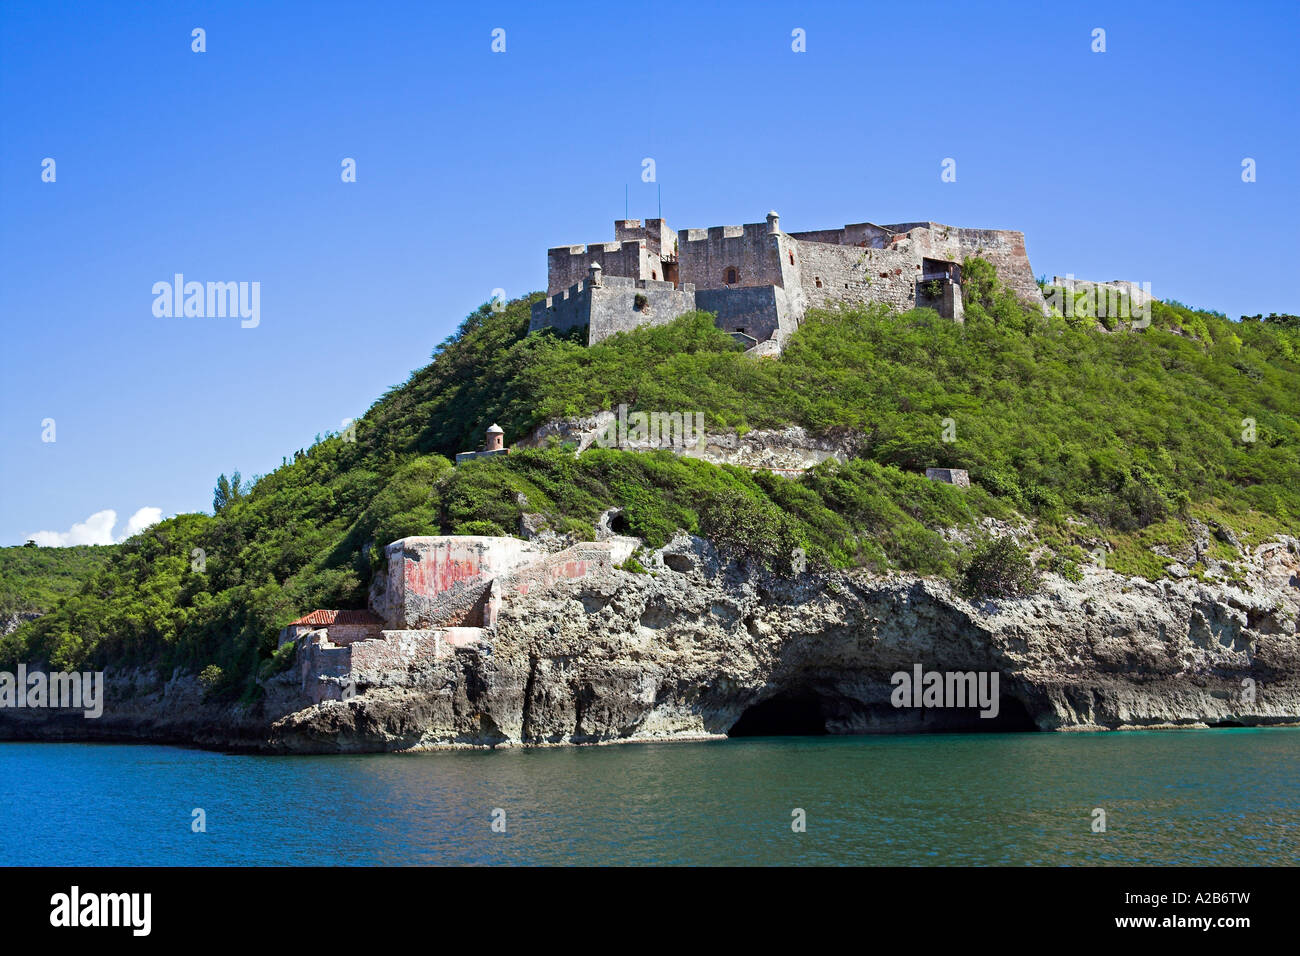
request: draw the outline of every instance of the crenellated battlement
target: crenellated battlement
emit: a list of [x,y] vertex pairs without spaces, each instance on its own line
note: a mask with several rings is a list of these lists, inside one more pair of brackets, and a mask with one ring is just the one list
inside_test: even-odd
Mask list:
[[615,220],[615,242],[556,247],[548,250],[548,298],[534,305],[529,329],[589,327],[589,343],[626,328],[666,322],[696,307],[714,313],[718,326],[741,341],[756,341],[755,351],[766,355],[778,350],[809,308],[883,303],[900,310],[923,306],[961,322],[960,265],[969,256],[980,256],[992,262],[1004,282],[1026,301],[1044,307],[1026,252],[1022,232],[952,227],[931,221],[879,224],[863,221],[831,229],[786,233],[774,211],[763,222],[684,229],[672,234],[664,219]]

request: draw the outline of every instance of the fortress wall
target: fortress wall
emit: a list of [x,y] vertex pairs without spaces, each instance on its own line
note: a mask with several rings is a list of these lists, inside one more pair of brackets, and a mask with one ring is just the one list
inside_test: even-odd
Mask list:
[[874,248],[883,248],[889,245],[892,234],[901,230],[893,230],[868,222],[847,225],[840,229],[819,230],[806,232],[790,233],[791,237],[800,241],[844,245],[864,246]]
[[887,224],[882,224],[882,228],[890,231],[894,233],[906,234],[918,228],[932,229],[936,228],[943,229],[950,228],[930,221],[922,221],[920,222],[914,222]]
[[573,287],[534,303],[531,305],[529,331],[534,332],[542,328],[551,327],[561,331],[567,331],[578,326],[587,325],[590,321],[590,293],[585,282],[579,282]]
[[[564,296],[556,296],[534,304],[531,309],[529,332],[549,327],[565,331],[584,325],[589,326],[588,345],[617,333],[645,325],[662,324],[696,308],[693,287],[689,286],[679,290],[667,281],[640,281],[619,277],[608,277],[597,287],[581,284]],[[637,295],[643,296],[645,301],[641,308],[637,308]]]
[[1023,299],[1044,308],[1044,301],[1035,279],[1027,254],[1023,233],[1016,231],[954,228],[962,253],[962,257],[979,255],[994,265],[1001,280],[1011,288]]
[[698,290],[724,287],[727,267],[734,267],[737,271],[736,286],[747,287],[783,284],[783,273],[778,254],[778,243],[765,222],[740,226],[713,227],[707,230],[692,229],[679,232],[679,276],[682,283],[692,283]]
[[782,281],[780,285],[784,292],[786,303],[786,312],[778,317],[783,333],[793,332],[797,327],[808,307],[808,299],[803,287],[803,259],[799,242],[787,234],[781,233],[777,235],[777,258],[782,274]]
[[335,645],[324,639],[323,632],[305,636],[298,649],[298,664],[301,689],[315,704],[327,699],[338,700],[342,698],[342,681],[346,680],[351,670],[352,647]]
[[394,674],[399,674],[417,660],[434,660],[438,656],[446,656],[448,650],[440,641],[440,631],[432,629],[385,632],[383,639],[360,643],[353,647],[353,659],[350,679],[359,684],[374,686],[381,685]]
[[843,229],[827,229],[810,231],[787,233],[789,237],[801,242],[815,242],[835,245],[842,244]]
[[931,228],[918,227],[908,233],[905,242],[918,263],[924,258],[955,262],[959,265],[970,253],[963,246],[958,229],[937,224]]
[[[636,282],[632,280],[606,279],[600,287],[589,289],[589,345],[614,334],[646,325],[664,324],[696,308],[696,297],[693,286],[677,290],[670,281],[653,281]],[[644,297],[644,304],[639,310],[636,306],[637,295]]]
[[395,679],[400,681],[402,672],[413,665],[445,658],[454,653],[456,648],[471,646],[480,641],[483,631],[478,627],[447,627],[436,628],[384,631],[382,638],[357,644],[353,648],[352,669],[349,676],[356,684],[375,686],[384,684]]
[[716,290],[700,290],[695,293],[696,307],[716,314],[715,324],[726,332],[741,331],[761,342],[775,336],[783,338],[797,326],[797,321],[791,314],[785,290],[776,286],[769,285],[760,287]]
[[812,242],[799,242],[796,257],[801,271],[801,286],[809,308],[827,308],[839,303],[855,305],[883,302],[903,310],[913,308],[919,260],[909,248],[874,249]]
[[641,220],[615,220],[615,241],[622,242],[628,240],[645,240],[647,251],[652,257],[660,257],[674,254],[676,235],[668,226],[665,219],[648,219],[642,224]]
[[[600,264],[604,275],[634,278],[649,278],[652,270],[651,257],[643,237],[616,242],[548,248],[548,295],[553,296],[588,278],[590,266],[594,263]],[[662,278],[662,267],[656,254],[653,258],[653,271]]]

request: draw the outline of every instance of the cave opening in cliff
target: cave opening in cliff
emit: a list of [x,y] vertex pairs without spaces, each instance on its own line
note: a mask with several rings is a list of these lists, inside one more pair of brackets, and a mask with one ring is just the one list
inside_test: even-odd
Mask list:
[[828,734],[822,700],[815,693],[807,691],[796,691],[778,695],[753,705],[746,709],[728,732],[729,737],[764,736],[811,736]]
[[995,717],[987,718],[975,714],[965,729],[977,732],[1005,733],[1010,732],[1035,732],[1039,729],[1024,702],[1015,696],[1008,694],[1000,694],[998,698],[998,712]]

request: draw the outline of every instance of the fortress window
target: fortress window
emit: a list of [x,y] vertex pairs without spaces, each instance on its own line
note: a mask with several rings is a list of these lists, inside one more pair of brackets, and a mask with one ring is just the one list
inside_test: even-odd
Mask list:
[[729,267],[726,271],[724,283],[729,285],[733,285],[737,283],[737,270],[733,267]]
[[822,283],[820,277],[814,276],[815,282],[817,288],[822,288]]
[[657,280],[657,274],[653,269],[652,272],[652,280]]
[[789,261],[791,265],[793,265],[795,260],[794,259],[793,252],[789,250],[788,256],[789,254]]

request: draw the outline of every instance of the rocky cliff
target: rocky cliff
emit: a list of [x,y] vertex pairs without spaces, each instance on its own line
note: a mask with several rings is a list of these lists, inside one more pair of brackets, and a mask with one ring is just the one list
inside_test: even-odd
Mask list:
[[[1300,558],[1295,541],[1270,544],[1251,554],[1245,589],[1189,579],[1152,583],[1090,568],[1078,584],[1050,575],[1036,596],[972,605],[943,583],[903,576],[873,578],[857,574],[806,574],[791,580],[753,571],[722,558],[703,540],[680,538],[656,555],[662,563],[647,575],[616,570],[560,585],[506,604],[488,643],[384,675],[349,702],[331,702],[287,716],[272,727],[271,746],[289,750],[374,750],[476,745],[585,743],[781,732],[863,733],[969,729],[1087,730],[1300,722]],[[1000,715],[989,721],[973,710],[897,708],[891,704],[891,675],[920,665],[926,670],[998,672]]]
[[[1250,551],[1242,587],[1187,578],[1152,583],[1089,567],[1078,584],[1049,574],[1037,595],[970,604],[943,582],[906,576],[811,572],[787,579],[723,557],[706,541],[682,536],[654,554],[648,574],[613,569],[552,585],[506,601],[484,641],[368,676],[350,699],[307,706],[291,674],[264,681],[262,697],[252,704],[214,702],[195,680],[177,674],[167,683],[137,671],[110,677],[105,714],[97,721],[33,710],[0,715],[0,737],[151,739],[286,752],[376,751],[465,746],[590,743],[765,733],[871,733],[970,729],[1087,730],[1270,724],[1300,722],[1300,542],[1288,538]],[[899,708],[891,704],[891,675],[920,666],[927,671],[997,672],[999,716],[986,720],[974,709]]]
[[16,631],[22,624],[38,618],[41,614],[34,612],[19,612],[0,615],[0,637],[4,637]]
[[803,427],[791,426],[781,429],[759,429],[739,434],[732,432],[708,432],[694,429],[688,419],[683,431],[688,433],[683,443],[656,428],[654,436],[638,435],[635,428],[628,429],[626,410],[622,409],[622,419],[619,413],[603,411],[588,416],[546,422],[516,443],[515,448],[544,448],[553,442],[572,445],[576,454],[598,445],[636,451],[666,450],[714,464],[782,471],[803,471],[829,459],[848,461],[861,443],[861,437],[846,430],[833,430],[821,435],[810,435]]

